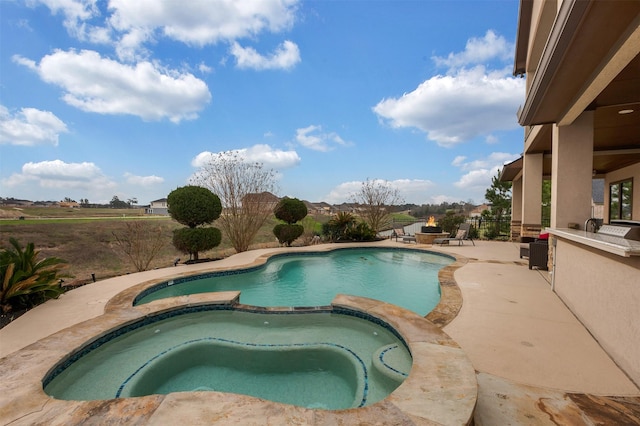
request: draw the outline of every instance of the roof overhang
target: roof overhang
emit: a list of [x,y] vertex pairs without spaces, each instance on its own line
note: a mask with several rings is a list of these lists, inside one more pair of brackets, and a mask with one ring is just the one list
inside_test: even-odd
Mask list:
[[521,0],[520,3],[519,8],[515,54],[513,76],[523,76],[526,72],[526,64],[528,52],[529,38],[529,34],[531,23],[533,0]]
[[523,156],[511,162],[504,165],[502,170],[499,176],[499,181],[504,182],[511,182],[518,177],[521,172],[523,168]]
[[[520,110],[518,116],[519,123],[524,126],[554,123],[569,124],[586,109],[596,109],[599,95],[626,69],[634,62],[639,62],[637,58],[640,53],[640,1],[633,0],[601,1],[563,0],[529,89],[525,103]],[[531,16],[531,0],[521,0],[514,74],[520,74],[525,71]],[[607,106],[620,105],[640,102],[640,74],[636,73],[616,83],[616,95],[607,100]]]

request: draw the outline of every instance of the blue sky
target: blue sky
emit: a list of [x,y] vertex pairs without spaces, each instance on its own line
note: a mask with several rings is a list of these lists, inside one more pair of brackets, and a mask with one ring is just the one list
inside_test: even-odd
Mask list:
[[135,0],[0,0],[0,196],[36,200],[87,199],[91,202],[109,202],[114,195],[123,200],[136,198],[141,205],[166,196],[173,188],[186,185],[208,153],[240,150],[242,156],[278,173],[277,195],[334,203],[348,202],[364,180],[382,179],[397,188],[406,202],[418,204],[463,201],[483,202],[486,188],[503,164],[517,158],[522,149],[522,129],[517,125],[516,112],[524,97],[524,80],[512,76],[518,1],[475,0],[359,0],[327,1],[265,0]]

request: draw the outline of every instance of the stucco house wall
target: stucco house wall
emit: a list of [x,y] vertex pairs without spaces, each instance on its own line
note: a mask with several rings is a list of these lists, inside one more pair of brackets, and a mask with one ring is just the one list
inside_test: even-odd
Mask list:
[[[554,281],[555,291],[563,301],[587,328],[614,360],[629,376],[635,383],[640,384],[640,281],[640,257],[625,258],[593,249],[564,240],[558,239],[555,250],[556,264]],[[597,265],[597,267],[585,267],[588,265]]]

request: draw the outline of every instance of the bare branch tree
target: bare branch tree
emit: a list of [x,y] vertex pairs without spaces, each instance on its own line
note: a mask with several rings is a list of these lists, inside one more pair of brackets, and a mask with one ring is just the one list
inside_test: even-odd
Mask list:
[[160,226],[155,226],[144,220],[126,221],[124,231],[120,233],[114,231],[115,245],[127,255],[138,272],[144,271],[148,270],[150,264],[167,242]]
[[368,178],[362,185],[360,190],[351,195],[353,202],[359,204],[361,209],[359,213],[363,219],[377,234],[390,224],[391,219],[390,210],[390,206],[401,204],[404,202],[397,189],[392,187],[388,181],[378,179],[373,181]]
[[262,163],[254,162],[248,162],[237,152],[224,152],[211,155],[209,161],[192,177],[192,183],[205,187],[218,196],[222,203],[223,211],[217,222],[223,232],[230,241],[236,252],[247,251],[259,230],[273,213],[274,208],[279,200],[272,193],[275,189],[275,172],[271,170],[265,170]]

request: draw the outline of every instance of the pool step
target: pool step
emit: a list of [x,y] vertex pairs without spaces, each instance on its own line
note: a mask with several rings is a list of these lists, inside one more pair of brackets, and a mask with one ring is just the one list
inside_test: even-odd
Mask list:
[[410,356],[396,344],[396,343],[384,346],[378,349],[373,355],[372,363],[374,368],[379,372],[388,377],[396,381],[401,382],[406,379],[412,366],[412,360]]

